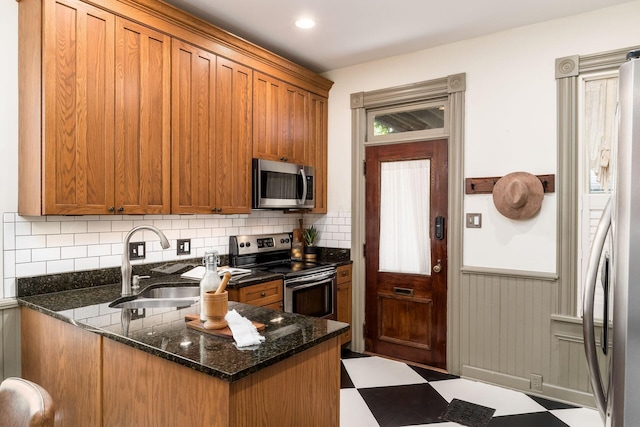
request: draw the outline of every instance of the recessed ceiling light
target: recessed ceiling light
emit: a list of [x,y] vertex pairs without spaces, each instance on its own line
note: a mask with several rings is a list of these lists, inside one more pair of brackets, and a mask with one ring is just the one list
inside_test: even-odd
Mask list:
[[304,29],[309,29],[314,27],[315,23],[312,19],[308,18],[301,18],[295,21],[295,25],[299,28]]

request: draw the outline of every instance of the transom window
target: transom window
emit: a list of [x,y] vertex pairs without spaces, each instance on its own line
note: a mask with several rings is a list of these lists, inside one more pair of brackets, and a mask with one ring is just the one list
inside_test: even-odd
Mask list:
[[445,105],[445,100],[427,103],[407,104],[390,108],[371,110],[367,112],[367,142],[384,142],[396,140],[400,137],[404,140],[435,137],[444,135],[448,122],[448,115]]

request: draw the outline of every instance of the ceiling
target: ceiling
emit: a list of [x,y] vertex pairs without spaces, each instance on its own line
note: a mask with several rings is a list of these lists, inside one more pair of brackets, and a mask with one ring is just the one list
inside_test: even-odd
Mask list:
[[[378,59],[412,52],[508,29],[586,12],[628,2],[628,0],[447,0],[239,0],[164,0],[251,42],[255,43],[316,72],[323,72]],[[294,26],[294,21],[303,16],[313,18],[317,24],[312,30],[300,30]]]

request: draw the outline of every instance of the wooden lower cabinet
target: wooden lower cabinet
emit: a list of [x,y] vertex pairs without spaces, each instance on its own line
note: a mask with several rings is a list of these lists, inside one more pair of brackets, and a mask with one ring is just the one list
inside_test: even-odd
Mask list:
[[[102,370],[101,361],[102,355],[101,336],[87,331],[28,308],[21,307],[21,351],[22,377],[43,386],[50,394],[56,407],[55,426],[74,426],[97,427],[102,425],[102,397],[101,390]],[[126,375],[124,370],[120,375]]]
[[230,383],[79,328],[36,311],[23,307],[21,311],[22,319],[22,377],[40,383],[51,395],[56,406],[56,426],[156,426],[231,426],[246,427],[279,425],[288,426],[333,427],[339,425],[340,353],[338,336],[239,380]]
[[283,280],[275,280],[254,285],[228,290],[229,294],[229,300],[282,311],[283,309]]
[[[352,265],[345,265],[337,268],[337,320],[343,322],[351,324],[352,312],[352,282],[351,278],[352,274]],[[345,344],[351,341],[352,337],[352,328],[351,328],[340,336],[341,344]]]

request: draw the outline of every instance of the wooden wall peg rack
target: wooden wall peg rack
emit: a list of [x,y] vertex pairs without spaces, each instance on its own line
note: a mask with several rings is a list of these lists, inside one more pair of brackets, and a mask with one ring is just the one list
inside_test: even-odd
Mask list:
[[[494,186],[501,177],[486,177],[482,178],[465,178],[465,194],[491,194]],[[550,174],[548,175],[536,175],[540,180],[543,185],[544,193],[551,193],[555,192],[555,174]]]

